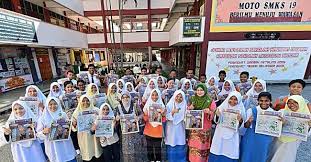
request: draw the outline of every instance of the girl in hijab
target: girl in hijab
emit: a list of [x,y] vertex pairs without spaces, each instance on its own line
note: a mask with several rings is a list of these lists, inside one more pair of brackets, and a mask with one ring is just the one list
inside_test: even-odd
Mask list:
[[208,93],[214,101],[217,101],[218,100],[218,96],[219,90],[217,84],[218,86],[217,79],[215,76],[213,76],[209,78],[206,84],[208,92]]
[[188,79],[184,79],[183,83],[181,87],[181,90],[185,93],[186,97],[186,100],[189,105],[190,102],[190,97],[194,95],[194,91],[193,90],[191,81]]
[[38,109],[34,114],[37,118],[38,119],[41,115],[44,109],[44,106],[46,102],[46,97],[38,87],[34,85],[31,85],[26,88],[26,92],[25,97],[37,97],[39,102],[40,102],[38,108]]
[[[289,137],[281,135],[281,136],[277,141],[272,150],[272,157],[271,162],[295,162],[296,160],[297,151],[300,145],[301,141],[301,140],[298,139],[293,137]],[[288,98],[288,99],[286,103],[285,109],[280,111],[284,111],[285,115],[287,113],[295,112],[310,115],[310,112],[304,98],[302,96],[298,95],[293,95]],[[311,127],[311,120],[309,120],[309,127]]]
[[183,122],[185,115],[186,111],[187,103],[185,99],[185,95],[183,91],[179,90],[175,92],[173,96],[168,103],[166,107],[167,108],[166,117],[167,122],[166,124],[165,145],[166,143],[168,161],[172,162],[176,161],[177,162],[186,162],[187,160],[187,153],[185,131],[185,123]]
[[147,149],[148,157],[149,161],[161,161],[161,151],[162,133],[163,135],[162,129],[162,125],[157,123],[151,122],[149,122],[149,107],[155,104],[160,105],[161,111],[157,113],[161,113],[162,117],[162,122],[165,122],[165,118],[166,110],[162,100],[160,91],[157,89],[153,89],[143,109],[144,113],[144,119],[146,123],[144,131],[144,134],[146,138],[147,144]]
[[117,92],[121,94],[126,90],[125,83],[126,82],[122,79],[119,79],[116,84],[117,88]]
[[142,98],[142,97],[146,89],[148,81],[148,78],[144,76],[142,77],[141,78],[138,85],[136,86],[135,91],[137,91],[139,94],[141,100]]
[[258,96],[258,101],[259,105],[247,110],[247,114],[246,121],[244,124],[245,129],[246,127],[246,132],[244,136],[242,137],[241,142],[241,152],[240,161],[245,162],[264,162],[268,161],[268,157],[269,155],[270,149],[273,143],[274,137],[266,135],[255,133],[256,124],[257,118],[257,114],[261,112],[266,110],[271,111],[275,111],[271,108],[272,102],[272,98],[270,93],[268,92],[261,92]]
[[86,94],[93,99],[94,106],[96,107],[100,107],[104,102],[105,104],[106,98],[106,94],[104,93],[100,93],[99,90],[98,86],[94,83],[92,83],[87,86],[87,90]]
[[163,90],[162,94],[162,98],[165,102],[166,105],[170,100],[176,90],[174,80],[172,79],[168,79],[167,85],[167,89]]
[[251,108],[256,107],[258,104],[258,96],[261,92],[265,92],[266,90],[266,82],[263,80],[259,79],[255,81],[251,89],[247,92],[245,97],[243,98],[246,99],[244,103],[244,104],[246,111]]
[[[23,141],[19,142],[11,143],[11,150],[13,157],[13,161],[16,162],[27,162],[31,161],[36,162],[45,162],[46,160],[45,156],[39,141],[37,140],[34,140],[30,141]],[[31,118],[33,122],[37,122],[37,119],[33,113],[27,105],[22,101],[14,101],[12,105],[12,111],[10,116],[7,122],[3,128],[5,130],[3,130],[6,140],[9,141],[10,139],[11,130],[8,125],[16,120],[29,119]]]
[[218,106],[228,97],[229,93],[233,92],[231,91],[236,91],[234,84],[231,80],[228,80],[224,81],[224,82],[222,86],[222,88],[219,94],[218,95],[218,99],[219,99],[217,103],[217,107]]
[[152,90],[154,89],[158,89],[157,80],[155,79],[150,79],[150,80],[147,85],[146,89],[143,95],[142,100],[143,103],[146,103],[147,100],[150,96]]
[[116,110],[121,100],[120,101],[121,95],[122,94],[117,93],[117,87],[115,83],[110,83],[108,87],[107,94],[107,103],[110,105],[114,112],[116,112]]
[[[238,162],[239,157],[240,143],[240,135],[239,131],[237,131],[224,127],[218,122],[213,138],[209,157],[208,161],[211,162]],[[223,112],[227,109],[229,109],[238,110],[239,112],[237,115],[237,119],[239,122],[239,128],[242,129],[243,127],[243,121],[245,118],[245,110],[244,106],[242,102],[242,97],[240,93],[236,91],[232,91],[223,103],[218,107],[216,111],[216,115],[220,118],[220,123],[222,123]]]
[[137,92],[136,92],[132,83],[131,82],[127,82],[125,85],[126,87],[126,91],[130,93],[129,94],[131,95],[132,102],[133,100],[134,102],[138,100],[138,96],[139,97]]
[[[138,133],[133,133],[129,134],[122,134],[121,136],[122,152],[121,151],[122,158],[121,156],[122,161],[126,162],[143,161],[142,154],[142,143],[142,136]],[[118,122],[124,115],[128,114],[132,114],[136,116],[137,120],[138,120],[142,117],[142,113],[139,108],[135,108],[133,101],[131,101],[131,97],[129,93],[125,92],[126,93],[123,93],[121,97],[121,101],[117,109],[117,118]]]
[[[100,142],[103,149],[103,160],[106,162],[119,162],[120,160],[120,146],[119,139],[118,135],[116,131],[114,131],[113,136],[108,136],[100,137]],[[97,118],[108,117],[110,117],[114,119],[113,124],[114,130],[115,128],[116,122],[115,118],[114,113],[109,104],[105,103],[101,105],[98,116]],[[97,124],[97,120],[96,120],[94,125],[93,126],[93,130],[96,130]]]
[[50,86],[50,92],[48,96],[49,97],[54,97],[59,99],[62,94],[63,94],[60,84],[56,83],[58,82],[53,82]]
[[216,105],[214,101],[209,97],[207,89],[205,84],[200,82],[197,86],[196,91],[196,95],[192,97],[191,96],[189,109],[192,110],[203,110],[204,116],[203,125],[203,129],[201,130],[190,130],[189,135],[188,141],[189,151],[189,161],[194,162],[206,162],[208,157],[211,141],[211,135],[212,123],[214,115],[214,111],[216,110]]
[[[103,151],[100,144],[99,138],[95,137],[95,135],[92,135],[91,132],[79,132],[77,133],[78,141],[82,158],[83,161],[97,161],[101,160],[101,156],[103,152]],[[92,99],[88,96],[83,94],[80,98],[78,105],[76,109],[73,114],[72,124],[73,128],[73,131],[77,131],[77,122],[78,116],[81,112],[86,111],[94,111],[98,112],[99,110],[98,108],[93,106]]]
[[39,119],[37,131],[38,131],[38,137],[44,140],[45,147],[46,153],[48,157],[50,162],[76,162],[75,155],[76,157],[76,152],[74,148],[73,143],[70,136],[68,140],[58,141],[50,141],[48,137],[51,132],[51,125],[59,120],[61,120],[68,121],[69,119],[66,114],[67,113],[63,112],[60,100],[54,97],[49,97],[47,100],[46,108],[43,113],[42,117]]
[[166,80],[163,76],[159,76],[158,75],[157,80],[158,87],[161,92],[165,89],[166,84]]

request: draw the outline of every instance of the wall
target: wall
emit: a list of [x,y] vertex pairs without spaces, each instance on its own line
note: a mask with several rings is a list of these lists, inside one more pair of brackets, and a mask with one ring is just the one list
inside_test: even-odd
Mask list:
[[67,8],[68,8],[80,14],[80,15],[84,15],[83,5],[81,0],[53,0],[56,2],[66,7]]
[[[83,0],[83,5],[84,11],[88,11],[101,10],[101,0]],[[105,5],[106,7],[106,4]]]

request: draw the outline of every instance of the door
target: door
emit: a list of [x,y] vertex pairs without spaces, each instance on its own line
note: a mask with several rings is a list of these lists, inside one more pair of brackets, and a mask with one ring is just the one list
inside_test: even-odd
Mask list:
[[37,55],[37,58],[40,71],[43,82],[44,80],[48,80],[52,79],[53,76],[50,62],[49,55],[47,54],[45,55]]

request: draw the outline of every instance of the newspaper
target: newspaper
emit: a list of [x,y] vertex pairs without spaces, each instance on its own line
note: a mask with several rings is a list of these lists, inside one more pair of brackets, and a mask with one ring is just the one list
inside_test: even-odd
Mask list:
[[303,141],[307,141],[308,135],[309,126],[308,122],[310,121],[310,116],[309,114],[305,114],[293,112],[289,112],[284,114],[284,118],[286,121],[282,129],[282,136],[286,136],[295,138],[299,139]]
[[256,124],[255,133],[262,134],[275,137],[280,137],[282,129],[282,122],[283,121],[279,120],[282,115],[283,117],[283,113],[282,112],[274,111],[259,111],[257,114],[257,119]]
[[186,121],[185,119],[186,125],[186,129],[199,129],[197,130],[203,129],[203,127],[204,115],[203,110],[188,110],[186,114]]

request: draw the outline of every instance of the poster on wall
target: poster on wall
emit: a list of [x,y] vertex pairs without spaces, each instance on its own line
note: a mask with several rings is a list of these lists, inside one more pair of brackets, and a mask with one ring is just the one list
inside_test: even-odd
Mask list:
[[309,7],[309,0],[281,0],[283,1],[275,0],[264,1],[258,0],[231,0],[230,3],[226,3],[226,1],[222,0],[213,0],[212,6],[211,27],[211,32],[222,32],[255,31],[302,31],[311,30],[311,13]]
[[8,78],[2,79],[0,81],[0,91],[3,92],[9,91],[17,88],[23,87],[27,85],[33,84],[33,79],[31,74],[28,75],[16,76]]
[[199,17],[192,17],[186,18],[186,16],[183,20],[183,36],[186,37],[200,37],[201,33],[201,18]]
[[248,71],[252,77],[253,76],[266,80],[290,80],[304,77],[305,73],[311,53],[310,40],[273,40],[269,41],[265,40],[266,41],[210,41],[208,47],[206,70],[207,77],[216,76],[220,70],[225,70],[228,78],[235,81],[239,80],[239,76],[242,71]]

